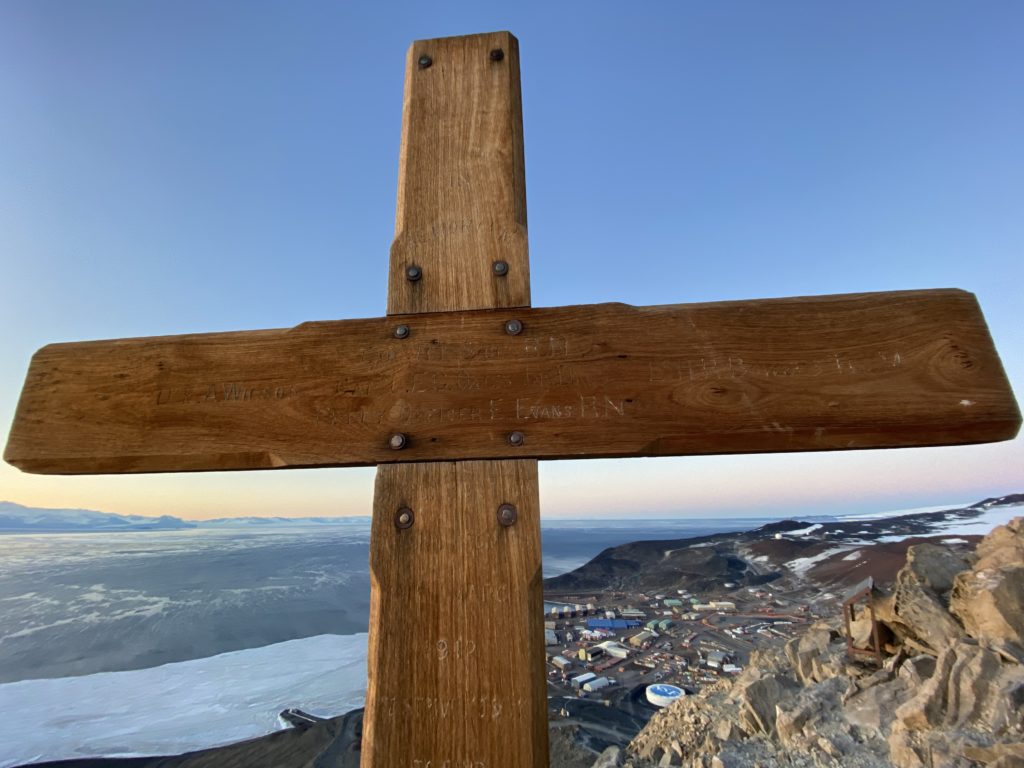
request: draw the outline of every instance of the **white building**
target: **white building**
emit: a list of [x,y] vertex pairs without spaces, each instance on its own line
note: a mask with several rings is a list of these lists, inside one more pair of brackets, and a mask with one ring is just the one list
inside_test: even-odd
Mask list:
[[610,680],[606,677],[600,677],[585,683],[584,682],[583,689],[588,692],[594,692],[610,685]]
[[571,684],[573,688],[580,689],[588,682],[597,678],[596,674],[592,672],[588,672],[571,679]]
[[627,648],[614,641],[606,641],[601,643],[600,643],[598,647],[602,648],[607,655],[613,657],[621,659],[627,659],[631,651]]

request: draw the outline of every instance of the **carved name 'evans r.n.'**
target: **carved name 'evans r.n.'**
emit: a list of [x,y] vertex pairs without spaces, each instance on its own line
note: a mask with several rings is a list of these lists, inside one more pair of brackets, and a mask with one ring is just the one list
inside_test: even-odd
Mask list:
[[[825,449],[978,442],[1012,437],[1020,418],[974,296],[955,289],[639,308],[616,304],[560,308],[465,312],[304,324],[289,330],[63,344],[43,348],[33,360],[4,458],[23,469],[42,472],[153,471],[366,464],[462,458],[614,456]],[[398,430],[408,437],[405,450],[389,449],[388,436]],[[510,337],[504,322],[520,319],[524,333]],[[521,431],[525,440],[514,446],[506,439],[511,431]],[[410,335],[397,339],[394,328],[406,324]],[[263,445],[258,454],[239,446]]]

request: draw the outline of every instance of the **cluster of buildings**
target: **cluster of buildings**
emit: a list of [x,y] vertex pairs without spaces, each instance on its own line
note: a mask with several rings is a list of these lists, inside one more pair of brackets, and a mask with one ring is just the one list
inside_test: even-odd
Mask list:
[[545,641],[548,648],[549,675],[554,686],[564,686],[565,695],[583,696],[594,695],[613,700],[640,685],[647,687],[658,685],[690,691],[723,675],[738,674],[758,635],[770,637],[790,637],[790,627],[775,626],[793,623],[774,611],[779,607],[766,601],[773,596],[762,589],[740,590],[732,583],[734,599],[704,599],[683,589],[673,594],[611,596],[632,601],[621,607],[599,607],[593,603],[545,603]]

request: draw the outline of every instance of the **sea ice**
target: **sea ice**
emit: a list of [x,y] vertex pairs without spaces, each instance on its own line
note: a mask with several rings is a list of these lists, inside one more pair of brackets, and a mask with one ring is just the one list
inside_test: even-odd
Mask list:
[[100,673],[75,677],[28,680],[0,685],[0,768],[38,761],[89,757],[175,754],[256,737],[279,729],[278,712],[292,706],[320,716],[334,716],[362,706],[365,698],[367,634],[349,635],[322,635],[140,670]]

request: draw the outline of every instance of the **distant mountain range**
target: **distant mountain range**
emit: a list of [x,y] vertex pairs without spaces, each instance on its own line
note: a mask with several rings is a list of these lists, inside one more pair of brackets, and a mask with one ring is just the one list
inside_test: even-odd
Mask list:
[[246,526],[303,525],[321,525],[328,526],[369,524],[370,517],[310,517],[304,518],[258,517],[223,518],[201,521],[189,521],[173,516],[148,517],[137,515],[124,515],[81,509],[56,509],[28,507],[10,501],[0,501],[0,533],[139,532]]
[[[134,532],[239,527],[306,526],[338,526],[369,525],[370,516],[340,517],[309,517],[295,518],[254,516],[193,521],[167,515],[156,517],[136,515],[123,515],[83,509],[57,509],[29,507],[8,501],[0,501],[0,533]],[[917,533],[926,534],[927,524],[958,517],[971,518],[990,508],[1024,503],[1024,493],[989,499],[967,507],[923,514],[879,516],[883,520],[893,521],[898,519],[906,523],[925,524]],[[810,525],[806,522],[785,521],[779,525],[801,528]],[[827,518],[834,523],[826,528],[837,527],[844,521],[849,525],[850,519],[841,518]],[[749,532],[743,535],[766,534],[767,528]],[[686,544],[697,544],[699,539],[691,539]],[[872,527],[876,526],[865,519],[865,525]],[[641,545],[662,543],[649,542]]]

